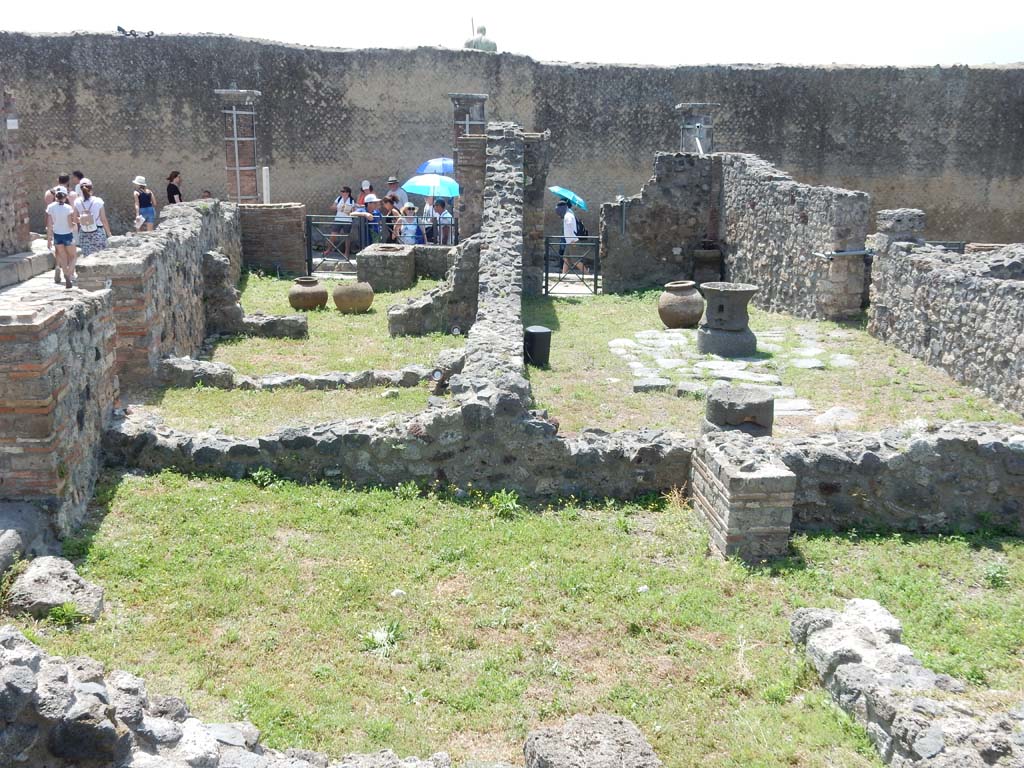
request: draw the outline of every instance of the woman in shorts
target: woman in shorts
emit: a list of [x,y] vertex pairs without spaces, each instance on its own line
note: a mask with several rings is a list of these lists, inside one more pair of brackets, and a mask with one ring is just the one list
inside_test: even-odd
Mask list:
[[75,209],[68,201],[68,192],[61,187],[55,190],[54,201],[46,207],[47,240],[48,248],[53,249],[59,273],[55,274],[55,283],[61,283],[60,272],[63,272],[65,288],[72,288],[77,251],[73,242],[73,233],[77,220]]
[[350,235],[353,223],[351,213],[357,207],[353,199],[350,186],[343,186],[338,197],[336,197],[332,205],[335,213],[331,228],[331,251],[335,253],[339,252],[337,245],[337,237],[344,237],[344,256],[347,260],[350,255]]
[[157,211],[155,193],[148,187],[144,176],[139,175],[134,178],[133,183],[136,188],[133,193],[137,221],[141,216],[140,229],[144,226],[147,231],[154,231]]
[[92,181],[85,177],[80,184],[81,196],[75,201],[74,206],[78,222],[79,246],[82,256],[88,256],[106,247],[110,227],[105,211],[104,201],[100,197],[93,195]]

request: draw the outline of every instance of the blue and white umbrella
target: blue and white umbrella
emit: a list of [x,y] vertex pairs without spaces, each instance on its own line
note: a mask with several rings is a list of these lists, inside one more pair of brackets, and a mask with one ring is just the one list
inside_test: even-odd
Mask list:
[[403,189],[409,193],[425,195],[435,197],[445,197],[450,198],[458,196],[461,192],[458,183],[453,179],[443,175],[435,174],[421,174],[411,178],[402,185]]
[[588,210],[585,200],[572,191],[568,189],[558,186],[551,186],[547,189],[557,196],[569,201],[572,205],[585,211]]
[[417,169],[417,174],[430,174],[449,175],[454,172],[454,162],[452,158],[444,157],[439,157],[428,160],[422,163]]

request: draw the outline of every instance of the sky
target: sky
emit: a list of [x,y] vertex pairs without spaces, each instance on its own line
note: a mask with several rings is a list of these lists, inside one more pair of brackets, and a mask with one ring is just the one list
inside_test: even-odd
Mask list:
[[440,2],[433,0],[386,2],[334,2],[305,0],[234,2],[183,0],[159,3],[113,0],[89,4],[87,13],[78,12],[74,4],[63,6],[65,13],[41,12],[36,6],[11,0],[0,17],[3,30],[41,33],[114,32],[117,26],[160,34],[228,34],[299,44],[347,48],[439,46],[458,49],[471,36],[472,24],[484,24],[501,51],[527,55],[539,60],[662,65],[735,64],[882,65],[915,66],[1024,63],[1024,3],[1020,0],[920,1],[836,0],[721,1],[696,3],[661,2],[494,2]]

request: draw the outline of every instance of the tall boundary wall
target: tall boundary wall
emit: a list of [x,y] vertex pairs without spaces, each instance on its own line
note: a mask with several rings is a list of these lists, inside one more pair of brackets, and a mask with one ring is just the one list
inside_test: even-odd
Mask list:
[[[869,192],[877,209],[907,205],[929,210],[935,238],[999,242],[1020,241],[1024,207],[1024,73],[1023,67],[880,67],[702,66],[663,68],[617,65],[542,63],[520,55],[428,48],[409,50],[352,50],[322,49],[216,36],[168,36],[132,40],[108,35],[37,36],[4,32],[0,36],[0,80],[16,96],[22,121],[21,138],[30,190],[41,192],[59,169],[83,168],[111,208],[115,230],[128,225],[131,211],[131,179],[140,172],[156,183],[174,169],[183,171],[185,195],[194,198],[205,188],[225,194],[221,108],[214,90],[231,84],[262,91],[256,122],[260,162],[272,166],[274,199],[305,203],[309,212],[325,212],[341,183],[410,175],[424,159],[452,153],[450,91],[488,93],[488,117],[551,132],[550,182],[572,188],[595,205],[635,192],[648,177],[653,152],[678,149],[679,126],[674,104],[684,101],[721,102],[714,126],[718,150],[756,153],[808,184],[828,183]],[[41,226],[41,209],[33,199],[33,227]],[[381,98],[381,82],[389,83],[387,98]]]

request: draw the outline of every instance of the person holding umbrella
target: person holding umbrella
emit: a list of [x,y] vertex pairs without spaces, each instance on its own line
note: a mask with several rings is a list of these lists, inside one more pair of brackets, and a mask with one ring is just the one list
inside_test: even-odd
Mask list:
[[587,275],[587,267],[580,246],[578,246],[579,238],[577,234],[578,223],[570,202],[563,198],[556,205],[556,213],[562,221],[562,244],[559,249],[563,259],[561,274],[566,275],[572,270],[579,268],[583,275]]

